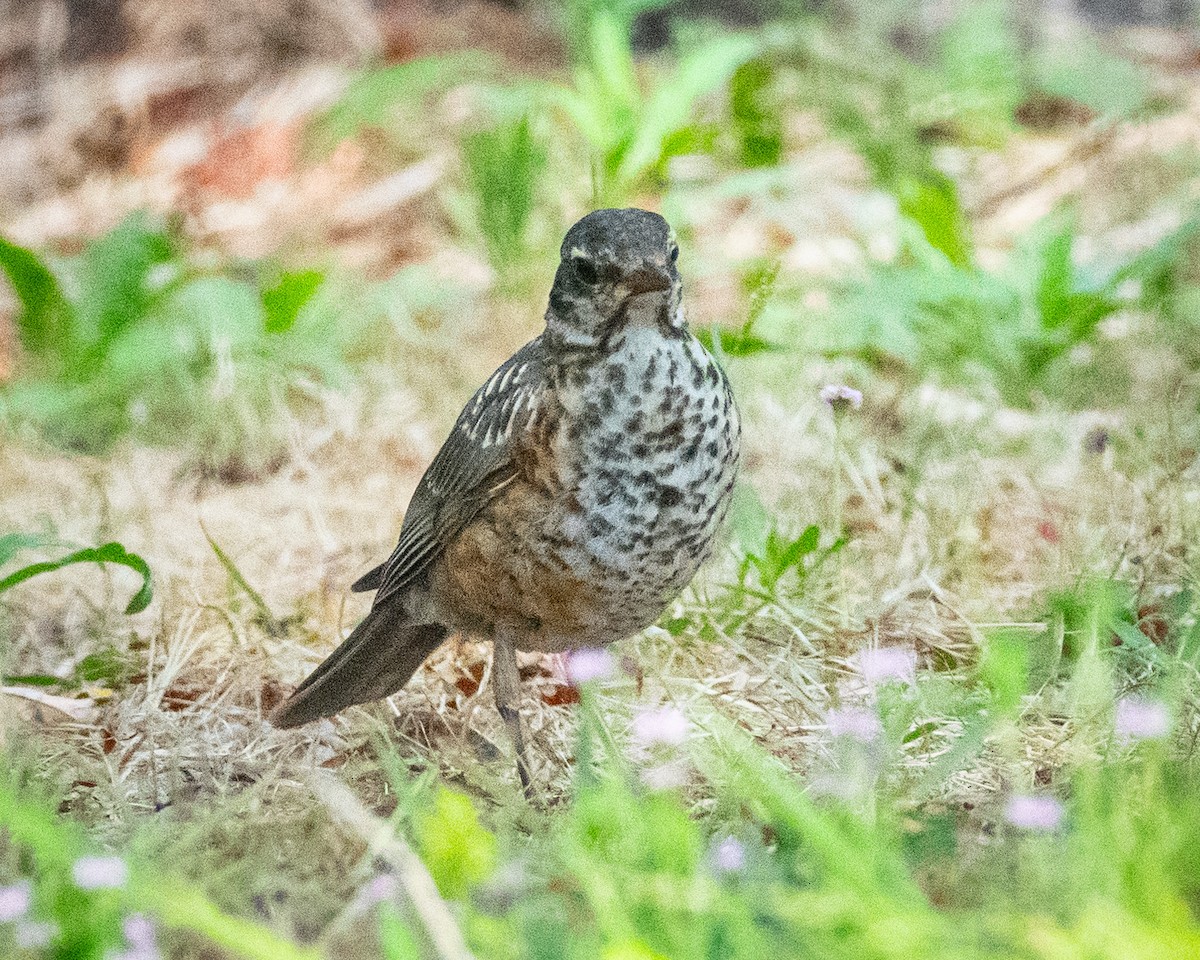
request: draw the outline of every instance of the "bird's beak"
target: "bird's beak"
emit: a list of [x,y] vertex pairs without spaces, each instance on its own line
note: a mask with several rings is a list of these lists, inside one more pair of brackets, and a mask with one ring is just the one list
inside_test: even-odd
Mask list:
[[624,275],[621,280],[621,287],[629,293],[626,295],[634,295],[657,291],[669,290],[671,286],[671,278],[665,270],[653,267],[643,267]]

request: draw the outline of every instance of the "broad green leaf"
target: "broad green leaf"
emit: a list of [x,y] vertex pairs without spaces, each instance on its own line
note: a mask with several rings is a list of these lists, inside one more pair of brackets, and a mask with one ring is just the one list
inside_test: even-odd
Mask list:
[[31,251],[0,237],[0,270],[4,271],[21,305],[21,310],[17,317],[18,334],[24,347],[35,355],[62,354],[70,349],[73,330],[72,310],[56,278],[42,259]]
[[758,51],[758,42],[748,35],[733,35],[709,42],[685,56],[669,80],[662,82],[649,99],[639,119],[634,137],[617,170],[619,179],[630,182],[659,160],[662,153],[664,140],[674,131],[688,123],[700,99],[725,84],[736,69]]
[[58,570],[69,565],[80,563],[114,563],[128,567],[141,575],[143,584],[124,610],[126,614],[133,614],[144,610],[152,600],[151,572],[145,560],[137,554],[129,552],[120,543],[112,542],[99,547],[82,549],[56,560],[40,562],[26,566],[0,580],[0,594],[37,575]]
[[919,226],[925,238],[932,247],[944,254],[951,263],[959,267],[968,267],[971,262],[971,248],[966,217],[961,207],[956,186],[948,177],[931,177],[920,178],[904,178],[896,189],[900,212]]
[[437,793],[432,808],[421,813],[414,824],[414,840],[425,863],[443,896],[456,900],[464,899],[472,889],[491,875],[497,864],[497,838],[482,825],[469,797],[464,794],[442,787]]
[[522,116],[518,120],[475,132],[464,138],[462,150],[467,172],[476,201],[477,214],[492,263],[501,270],[517,258],[523,249],[526,231],[534,210],[537,184],[546,161],[545,149],[532,133],[528,116]]
[[86,328],[81,334],[94,339],[93,362],[102,357],[107,345],[117,338],[123,330],[143,320],[156,293],[148,283],[150,272],[154,267],[171,259],[172,251],[167,235],[150,226],[144,213],[134,213],[108,233],[89,244],[79,261],[83,290],[78,309],[80,321]]
[[1042,327],[1052,329],[1066,325],[1069,317],[1069,301],[1073,291],[1075,270],[1072,261],[1072,252],[1075,234],[1073,220],[1065,218],[1051,231],[1040,251],[1040,265],[1035,295]]
[[281,273],[275,283],[260,293],[265,316],[265,330],[269,333],[284,333],[291,329],[301,311],[311,300],[325,280],[325,275],[318,270],[286,271]]
[[783,350],[783,346],[761,337],[756,334],[714,326],[699,328],[694,332],[697,339],[712,353],[735,357],[748,357],[763,353],[777,352]]
[[997,629],[987,636],[979,671],[979,677],[984,686],[991,692],[996,709],[1004,714],[1016,710],[1028,688],[1029,667],[1026,637],[1022,631]]

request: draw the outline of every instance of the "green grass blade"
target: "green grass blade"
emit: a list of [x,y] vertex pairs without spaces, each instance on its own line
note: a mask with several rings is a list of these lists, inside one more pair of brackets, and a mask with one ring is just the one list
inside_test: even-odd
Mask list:
[[262,595],[252,586],[234,562],[219,545],[201,521],[200,526],[211,548],[233,583],[246,593],[257,610],[263,624],[271,635],[282,633],[284,629],[283,622],[273,614]]
[[21,305],[21,310],[17,317],[17,329],[22,343],[31,353],[39,355],[56,351],[61,352],[67,347],[72,331],[71,308],[57,280],[44,261],[31,251],[0,237],[0,269],[6,274]]
[[122,543],[112,542],[99,547],[83,549],[53,561],[45,561],[24,566],[0,581],[0,594],[40,574],[55,571],[70,565],[80,563],[113,563],[127,567],[142,575],[142,586],[130,601],[125,609],[126,614],[138,613],[145,609],[153,599],[151,569],[142,557],[126,550]]
[[314,270],[282,272],[273,285],[262,290],[261,297],[265,315],[265,328],[268,333],[285,333],[293,327],[301,311],[312,299],[324,282],[325,276],[322,272]]

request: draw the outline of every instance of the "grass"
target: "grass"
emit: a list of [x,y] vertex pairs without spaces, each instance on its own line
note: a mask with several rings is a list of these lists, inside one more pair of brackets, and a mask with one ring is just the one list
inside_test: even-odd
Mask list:
[[[0,778],[0,949],[12,957],[682,958],[1188,958],[1200,954],[1200,642],[1196,262],[1186,204],[1199,165],[1179,162],[1172,191],[1116,191],[1105,171],[1161,161],[1153,144],[1195,117],[1141,112],[1142,88],[1113,104],[1136,133],[1071,169],[1071,189],[1028,175],[1028,155],[1048,139],[1025,137],[1013,118],[1030,85],[1072,90],[1036,50],[1016,86],[968,67],[1026,56],[998,4],[978,13],[991,35],[959,22],[919,66],[875,37],[844,72],[856,38],[811,20],[721,61],[704,98],[688,56],[635,67],[616,25],[632,8],[579,3],[575,79],[544,78],[578,97],[625,77],[627,114],[596,130],[597,181],[578,159],[570,111],[504,121],[472,109],[409,129],[395,117],[452,94],[444,61],[368,72],[312,128],[317,141],[388,133],[377,163],[417,161],[434,141],[461,145],[464,178],[421,223],[437,253],[380,281],[332,265],[320,237],[308,257],[247,264],[136,218],[66,257],[27,244],[0,249],[19,301],[23,344],[0,449],[0,531],[22,531],[0,540],[0,727],[8,769]],[[392,546],[407,499],[471,389],[538,327],[553,263],[538,252],[545,226],[578,212],[595,187],[666,209],[680,235],[689,318],[727,365],[747,423],[744,481],[719,555],[652,628],[615,646],[609,674],[574,689],[543,659],[524,659],[522,693],[540,802],[523,801],[491,695],[486,645],[456,639],[391,700],[284,734],[263,718],[365,611],[345,587]],[[122,338],[192,335],[208,343],[224,331],[229,351],[160,352],[161,381],[122,359]],[[931,148],[920,109],[952,92],[952,140]],[[85,400],[58,418],[13,396],[37,390]],[[816,72],[840,96],[808,112],[796,85]],[[861,390],[862,408],[823,402],[825,385]],[[197,471],[199,463],[266,463],[271,469]],[[144,386],[149,421],[122,419]],[[473,229],[452,215],[466,192]],[[691,90],[657,114],[656,97]]]

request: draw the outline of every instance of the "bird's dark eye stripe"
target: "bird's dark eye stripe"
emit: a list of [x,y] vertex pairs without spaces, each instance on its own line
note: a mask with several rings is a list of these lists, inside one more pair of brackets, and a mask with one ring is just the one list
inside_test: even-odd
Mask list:
[[677,261],[679,254],[679,248],[677,245],[672,247],[670,254],[670,261],[673,263]]
[[595,264],[588,260],[581,258],[576,258],[575,267],[577,275],[584,283],[591,284],[595,284],[599,278],[599,274]]

